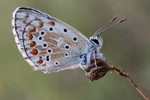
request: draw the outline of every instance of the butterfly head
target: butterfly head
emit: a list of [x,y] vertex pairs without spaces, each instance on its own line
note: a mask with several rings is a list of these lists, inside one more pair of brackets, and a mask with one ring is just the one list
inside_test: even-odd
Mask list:
[[90,37],[90,42],[91,42],[97,47],[101,48],[103,44],[103,40],[101,36],[98,35],[97,37]]

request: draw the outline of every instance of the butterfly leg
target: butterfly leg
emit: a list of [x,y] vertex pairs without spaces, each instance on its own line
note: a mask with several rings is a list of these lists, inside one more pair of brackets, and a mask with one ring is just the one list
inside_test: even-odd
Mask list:
[[83,65],[83,63],[81,63],[81,66],[84,71],[87,72],[87,71]]
[[95,57],[94,60],[96,68],[99,68],[97,66],[96,59]]
[[107,62],[105,58],[104,54],[100,53],[98,54],[97,55],[96,53],[95,58],[100,58],[104,61]]
[[94,51],[93,54],[95,66],[97,69],[96,57],[96,55]]

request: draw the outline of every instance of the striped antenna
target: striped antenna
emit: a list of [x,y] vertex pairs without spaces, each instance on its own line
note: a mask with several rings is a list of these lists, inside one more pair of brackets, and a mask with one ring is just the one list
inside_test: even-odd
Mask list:
[[[101,33],[102,32],[118,24],[128,19],[125,18],[121,20],[116,23],[115,23],[110,26],[107,25],[111,24],[117,17],[117,15],[113,17],[110,21],[111,22],[109,22],[105,25],[96,31],[93,36],[94,37]],[[107,26],[109,27],[106,27]]]

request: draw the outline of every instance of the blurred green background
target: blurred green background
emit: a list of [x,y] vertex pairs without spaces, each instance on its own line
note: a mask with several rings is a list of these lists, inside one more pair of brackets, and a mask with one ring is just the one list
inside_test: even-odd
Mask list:
[[103,37],[104,43],[101,51],[105,56],[108,62],[112,63],[117,66],[128,69],[130,76],[137,85],[150,97],[150,19],[150,0],[95,0],[0,0],[0,35],[1,33],[0,40],[0,100],[144,100],[142,97],[128,81],[124,78],[117,75],[113,73],[108,72],[106,76],[99,80],[93,82],[89,82],[86,77],[84,71],[80,68],[72,70],[67,70],[59,72],[49,74],[45,74],[40,71],[33,71],[29,64],[24,60],[17,47],[12,33],[11,22],[12,17],[12,13],[17,7],[21,6],[34,8],[46,13],[59,19],[63,21],[72,26],[81,32],[89,38],[94,32],[109,21],[114,15],[118,15],[119,19],[126,17],[128,20],[100,34]]

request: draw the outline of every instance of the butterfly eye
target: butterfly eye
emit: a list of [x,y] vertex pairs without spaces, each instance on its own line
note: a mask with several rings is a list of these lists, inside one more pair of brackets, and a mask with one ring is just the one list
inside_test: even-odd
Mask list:
[[91,39],[95,44],[99,45],[99,41],[96,39]]

